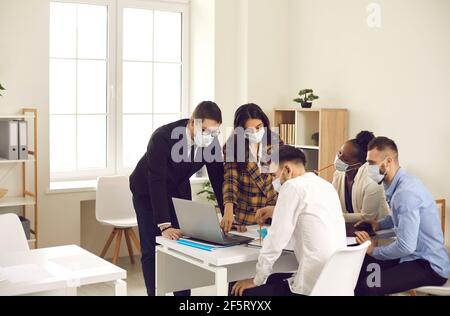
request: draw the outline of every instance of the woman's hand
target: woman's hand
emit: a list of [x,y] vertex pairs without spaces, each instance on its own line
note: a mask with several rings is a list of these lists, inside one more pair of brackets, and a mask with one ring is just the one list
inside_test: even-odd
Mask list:
[[226,204],[225,207],[224,215],[221,222],[221,226],[222,230],[226,233],[228,233],[231,231],[234,221],[233,204],[229,203],[230,204]]
[[263,208],[257,210],[255,218],[256,222],[260,225],[263,225],[268,219],[273,217],[273,213],[275,208],[274,206],[267,206]]
[[247,227],[245,225],[241,225],[236,222],[235,221],[232,227],[232,230],[235,230],[240,233],[244,233],[247,232]]

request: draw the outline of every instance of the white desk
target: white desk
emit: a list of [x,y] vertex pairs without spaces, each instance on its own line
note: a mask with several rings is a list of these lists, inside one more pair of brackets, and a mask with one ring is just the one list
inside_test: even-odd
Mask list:
[[[172,292],[198,288],[210,286],[214,286],[214,290],[210,295],[221,296],[228,296],[228,286],[230,282],[251,278],[255,276],[256,269],[256,265],[260,251],[260,249],[243,246],[237,246],[229,248],[219,249],[209,252],[187,246],[181,245],[174,241],[169,240],[159,236],[156,241],[161,245],[157,247],[156,256],[156,295],[162,296]],[[274,266],[274,273],[296,271],[298,267],[298,263],[293,252],[284,252]],[[347,243],[352,244],[355,240],[349,239]],[[249,227],[249,230],[256,230],[256,227]]]
[[77,287],[93,284],[111,282],[115,283],[115,296],[127,296],[127,291],[126,282],[122,280],[126,278],[126,271],[100,258],[77,246],[64,246],[51,248],[32,250],[24,252],[4,253],[0,254],[0,266],[3,270],[3,277],[7,276],[7,280],[0,281],[0,296],[25,295],[35,294],[42,295],[77,295]]

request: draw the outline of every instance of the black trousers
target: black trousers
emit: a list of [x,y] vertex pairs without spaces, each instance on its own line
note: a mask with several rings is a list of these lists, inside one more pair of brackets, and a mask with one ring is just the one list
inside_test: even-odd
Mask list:
[[[258,297],[279,296],[283,297],[286,296],[302,296],[291,292],[289,285],[287,281],[293,274],[291,273],[279,273],[277,274],[272,274],[264,285],[251,289],[244,291],[244,296],[251,297]],[[231,291],[232,287],[234,284],[230,284],[230,293]]]
[[[425,286],[443,286],[447,281],[435,272],[428,261],[422,260],[400,263],[400,260],[381,261],[366,255],[355,291],[355,296],[382,296],[404,292]],[[375,275],[377,270],[372,264],[379,265],[380,276]],[[379,282],[374,282],[379,276]]]
[[[155,274],[155,259],[156,237],[161,235],[160,230],[155,223],[150,200],[148,196],[133,196],[133,200],[134,208],[136,212],[139,230],[141,250],[142,255],[141,260],[142,268],[148,296],[155,296],[155,283],[156,279]],[[190,296],[190,290],[173,293],[176,296]]]

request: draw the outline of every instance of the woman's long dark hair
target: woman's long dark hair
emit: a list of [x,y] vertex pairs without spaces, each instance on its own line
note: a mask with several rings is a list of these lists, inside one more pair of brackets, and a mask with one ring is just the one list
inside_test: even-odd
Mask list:
[[[238,157],[238,146],[244,142],[239,142],[238,136],[244,137],[243,136],[236,133],[236,129],[241,128],[245,131],[245,126],[248,121],[252,119],[257,119],[261,120],[264,126],[266,133],[262,143],[263,147],[263,155],[271,154],[267,152],[273,143],[279,142],[278,135],[274,135],[270,126],[270,120],[261,108],[257,104],[249,103],[251,104],[246,104],[239,107],[235,114],[234,125],[235,130],[224,146],[224,150],[225,160],[228,161],[232,156],[233,162],[237,163],[240,170],[244,169],[247,165],[249,161],[249,141],[245,137],[245,146],[244,157]],[[246,158],[243,162],[242,158]]]

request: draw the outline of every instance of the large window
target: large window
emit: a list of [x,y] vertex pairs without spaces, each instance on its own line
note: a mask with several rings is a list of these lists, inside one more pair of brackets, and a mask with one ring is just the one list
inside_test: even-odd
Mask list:
[[51,2],[50,9],[50,167],[52,180],[88,179],[107,174],[125,173],[132,169],[145,152],[148,141],[154,130],[167,123],[179,119],[187,113],[187,66],[186,62],[187,10],[186,5],[147,1],[86,0],[81,3],[67,2]]

